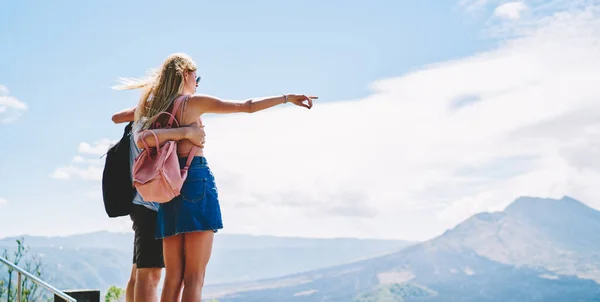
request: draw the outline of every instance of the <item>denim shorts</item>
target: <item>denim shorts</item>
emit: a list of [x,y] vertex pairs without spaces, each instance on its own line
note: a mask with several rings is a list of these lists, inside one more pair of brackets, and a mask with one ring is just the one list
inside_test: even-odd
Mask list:
[[[187,177],[183,185],[179,196],[168,202],[159,204],[155,237],[159,239],[183,233],[201,231],[211,231],[216,232],[223,227],[220,207],[218,199],[218,192],[213,174],[207,164],[206,157],[195,156],[189,168]],[[184,168],[187,158],[179,158],[180,166]]]

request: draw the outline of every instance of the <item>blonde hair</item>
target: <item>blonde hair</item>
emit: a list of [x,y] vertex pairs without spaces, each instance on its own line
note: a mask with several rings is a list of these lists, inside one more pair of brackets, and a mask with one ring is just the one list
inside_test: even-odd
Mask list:
[[181,53],[170,54],[158,70],[151,70],[145,78],[138,79],[132,78],[119,78],[121,85],[114,86],[113,89],[119,90],[144,89],[141,96],[139,103],[135,111],[134,119],[136,123],[140,123],[140,129],[143,130],[150,128],[158,114],[168,109],[178,95],[182,94],[184,86],[184,76],[186,72],[191,72],[196,71],[196,64],[187,54]]

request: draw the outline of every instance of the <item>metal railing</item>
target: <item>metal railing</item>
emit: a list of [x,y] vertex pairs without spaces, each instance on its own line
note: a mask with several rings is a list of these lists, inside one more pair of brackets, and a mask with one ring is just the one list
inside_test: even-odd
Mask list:
[[16,271],[18,272],[17,279],[17,301],[21,302],[21,293],[22,291],[21,286],[22,274],[27,278],[31,279],[32,281],[54,293],[54,294],[67,301],[72,302],[76,302],[76,299],[73,298],[49,284],[26,271],[4,258],[0,256],[0,261]]

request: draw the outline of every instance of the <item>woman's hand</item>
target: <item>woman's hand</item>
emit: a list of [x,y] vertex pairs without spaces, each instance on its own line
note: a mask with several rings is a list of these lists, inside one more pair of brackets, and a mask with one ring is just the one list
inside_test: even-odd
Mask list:
[[296,95],[297,94],[288,94],[287,97],[288,101],[292,103],[297,106],[306,107],[304,108],[311,109],[313,105],[312,99],[318,99],[318,97],[316,96]]
[[188,130],[186,134],[186,139],[193,143],[195,145],[201,148],[205,147],[204,146],[205,140],[205,136],[204,125],[201,124],[197,121],[188,126]]

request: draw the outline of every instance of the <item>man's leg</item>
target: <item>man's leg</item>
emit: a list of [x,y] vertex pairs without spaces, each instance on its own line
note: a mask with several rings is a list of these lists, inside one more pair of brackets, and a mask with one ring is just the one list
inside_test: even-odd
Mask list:
[[158,301],[158,295],[157,290],[161,277],[162,268],[137,268],[137,273],[135,289],[135,302],[139,302],[144,301],[153,302]]
[[137,270],[135,262],[132,266],[132,268],[129,280],[126,289],[126,302],[134,302],[134,292],[136,280]]
[[137,226],[135,239],[136,257],[136,265],[137,269],[135,281],[134,302],[151,302],[158,301],[157,289],[161,278],[161,272],[164,265],[162,246],[162,240],[156,240],[154,236],[155,232],[157,215],[155,211],[149,209],[143,206],[134,205],[132,211],[135,211],[135,215]]
[[[134,296],[135,284],[137,272],[136,261],[137,263],[137,253],[135,241],[135,236],[134,234],[133,251],[132,267],[129,279],[126,289],[126,302],[134,302]],[[137,228],[135,217],[132,212],[129,214],[130,218],[132,221],[132,228],[135,235]]]

